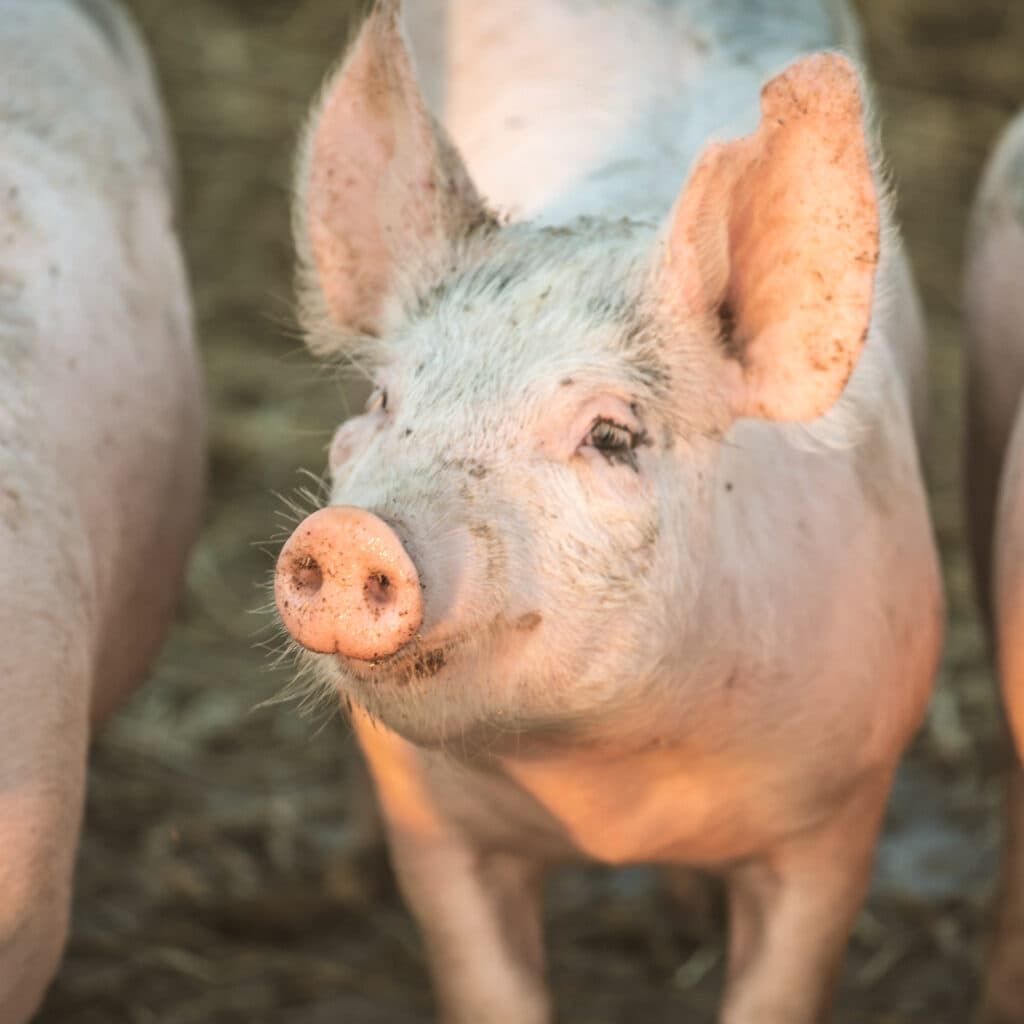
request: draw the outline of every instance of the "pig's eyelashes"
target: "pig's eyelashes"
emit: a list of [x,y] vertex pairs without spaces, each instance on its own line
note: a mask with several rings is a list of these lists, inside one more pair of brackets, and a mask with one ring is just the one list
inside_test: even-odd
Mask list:
[[372,392],[367,401],[365,408],[365,413],[374,413],[380,411],[387,411],[388,403],[388,394],[386,388],[378,387]]
[[628,428],[608,419],[597,419],[592,425],[588,434],[587,443],[598,450],[607,452],[625,450],[632,447],[634,435]]
[[592,424],[583,445],[592,448],[604,456],[609,463],[625,463],[636,469],[635,450],[641,439],[639,435],[635,433],[627,427],[612,420],[598,417]]

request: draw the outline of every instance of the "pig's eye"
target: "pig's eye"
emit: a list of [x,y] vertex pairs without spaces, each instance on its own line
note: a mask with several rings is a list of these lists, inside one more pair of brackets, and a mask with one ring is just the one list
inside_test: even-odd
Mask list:
[[372,392],[367,401],[365,408],[366,413],[373,413],[387,410],[387,403],[388,397],[386,389],[382,388],[377,388]]
[[604,455],[609,462],[625,461],[633,463],[632,453],[637,443],[637,437],[631,430],[609,419],[597,419],[592,425],[585,443]]

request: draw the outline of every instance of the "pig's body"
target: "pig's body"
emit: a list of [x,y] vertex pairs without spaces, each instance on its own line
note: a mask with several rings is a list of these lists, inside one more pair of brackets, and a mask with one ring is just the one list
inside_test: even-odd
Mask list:
[[1007,130],[988,168],[974,210],[966,273],[965,308],[967,330],[968,400],[967,492],[966,499],[978,594],[993,634],[1003,693],[1018,753],[1008,770],[1002,877],[997,903],[997,928],[986,970],[981,1024],[1020,1024],[1024,1019],[1024,767],[1024,659],[1021,655],[1024,638],[1024,410],[1024,291],[1024,122],[1022,115]]
[[0,1022],[14,1024],[29,1018],[55,969],[65,938],[90,732],[137,683],[159,645],[180,591],[186,554],[197,532],[202,488],[200,388],[185,275],[173,224],[173,172],[166,129],[143,46],[120,10],[106,0],[4,0],[0,5],[0,563],[5,584],[0,602],[0,970]]
[[[570,859],[700,865],[725,872],[730,891],[730,971],[722,1018],[730,1024],[810,1024],[825,1018],[850,923],[860,904],[893,770],[924,710],[940,648],[942,601],[912,422],[923,390],[923,345],[915,300],[895,234],[885,231],[868,341],[846,392],[827,416],[805,427],[742,416],[722,438],[703,402],[701,351],[671,369],[674,408],[703,427],[651,437],[607,490],[576,492],[573,481],[538,466],[561,442],[532,418],[559,419],[563,397],[592,386],[632,393],[599,333],[630,314],[617,305],[634,248],[654,247],[680,187],[707,141],[752,130],[764,81],[802,53],[841,44],[853,27],[838,5],[530,0],[515,3],[410,3],[407,16],[427,92],[483,197],[540,228],[529,236],[509,228],[501,267],[462,277],[404,318],[386,305],[369,333],[400,336],[400,352],[380,378],[387,396],[337,435],[332,503],[371,507],[394,522],[424,581],[423,624],[411,645],[363,664],[322,658],[323,677],[345,692],[381,798],[399,878],[426,937],[446,1022],[547,1021],[537,882],[547,865]],[[330,316],[366,332],[365,288],[347,287],[342,273],[364,206],[342,222],[335,179],[356,187],[337,134],[376,102],[358,51],[349,77],[368,97],[328,93],[322,124],[347,111],[332,135],[321,129],[308,153],[310,238]],[[302,526],[278,576],[330,559],[333,542],[303,550]],[[278,601],[295,636],[316,651],[332,650],[291,622],[287,584]],[[333,216],[353,230],[333,249],[319,218]],[[588,501],[617,526],[597,540]],[[584,348],[571,350],[576,322],[596,319]],[[344,512],[322,523],[341,532],[366,528]],[[331,332],[315,324],[314,347],[330,349]],[[537,451],[516,448],[533,430],[541,437]],[[639,354],[629,372],[658,376]],[[678,266],[673,234],[660,259]],[[446,197],[464,187],[452,171]],[[662,458],[686,460],[678,476]]]

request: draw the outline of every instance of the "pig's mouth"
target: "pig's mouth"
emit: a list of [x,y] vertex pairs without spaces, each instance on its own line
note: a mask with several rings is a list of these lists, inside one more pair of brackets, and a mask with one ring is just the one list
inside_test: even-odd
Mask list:
[[447,664],[450,654],[456,645],[449,643],[440,646],[426,647],[416,644],[413,651],[401,651],[380,659],[376,659],[369,663],[371,672],[375,669],[384,671],[391,675],[405,675],[417,680],[430,678],[438,674]]
[[486,657],[488,651],[496,654],[502,639],[515,638],[521,642],[525,634],[533,633],[544,619],[539,611],[531,611],[513,618],[500,614],[477,628],[464,628],[443,638],[418,635],[404,647],[395,653],[367,660],[361,660],[339,655],[333,656],[336,664],[348,675],[366,683],[385,683],[398,686],[420,682],[431,679],[473,655]]
[[347,673],[369,682],[385,681],[395,684],[401,684],[421,681],[433,678],[445,669],[468,640],[468,636],[464,634],[449,638],[440,643],[426,643],[422,638],[414,638],[407,646],[392,654],[368,660],[360,660],[337,655],[335,660]]
[[543,649],[542,613],[537,609],[516,614],[500,613],[480,622],[460,622],[454,631],[441,636],[423,631],[396,653],[369,660],[359,660],[337,654],[321,655],[319,681],[327,685],[344,703],[359,708],[373,719],[411,742],[429,747],[442,747],[457,735],[465,745],[476,735],[490,748],[502,736],[518,734],[520,713],[513,695],[537,665],[537,644]]

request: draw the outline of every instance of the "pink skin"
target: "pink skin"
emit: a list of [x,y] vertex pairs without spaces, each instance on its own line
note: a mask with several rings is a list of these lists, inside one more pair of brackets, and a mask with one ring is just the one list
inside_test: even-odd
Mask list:
[[308,650],[373,662],[398,652],[416,634],[422,622],[422,594],[416,569],[393,531],[377,517],[361,509],[329,507],[312,514],[295,530],[279,556],[275,581],[276,602],[282,622],[296,641]]
[[1021,654],[1024,631],[1024,417],[1021,412],[1024,389],[1024,300],[1019,283],[1024,279],[1024,118],[1018,118],[1005,134],[986,171],[974,211],[966,272],[965,309],[968,340],[966,501],[979,598],[992,633],[1006,709],[1016,749],[1007,766],[1001,875],[995,903],[995,926],[985,966],[979,1024],[1022,1024],[1024,1018],[1024,804],[1024,658]]
[[[313,118],[300,167],[296,224],[310,346],[372,366],[378,388],[365,413],[340,428],[331,447],[331,513],[301,526],[294,552],[346,551],[365,579],[366,527],[398,563],[392,523],[420,582],[424,619],[417,633],[390,632],[388,656],[373,661],[358,585],[318,609],[311,666],[346,699],[375,783],[401,888],[423,932],[445,1024],[542,1024],[552,1017],[544,979],[539,884],[550,865],[571,860],[701,866],[726,878],[731,929],[723,1024],[822,1024],[827,1018],[850,927],[861,903],[896,761],[922,717],[941,647],[942,592],[918,461],[913,415],[923,376],[911,285],[866,146],[861,81],[849,61],[834,54],[765,53],[757,22],[772,12],[733,0],[703,6],[710,25],[693,27],[689,3],[425,0],[408,11],[421,28],[445,26],[444,62],[426,71],[451,138],[430,118],[399,29],[396,0],[379,0]],[[307,622],[288,611],[283,621],[305,643]],[[502,222],[480,195],[527,219]],[[282,554],[283,588],[293,588],[295,558]],[[807,0],[808,27],[823,23]],[[338,642],[338,622],[358,623]]]
[[0,249],[0,609],[0,990],[0,1022],[19,1024],[32,1016],[59,961],[66,934],[90,735],[140,681],[162,641],[182,588],[186,557],[199,529],[203,477],[201,392],[186,281],[173,221],[173,177],[166,131],[144,47],[115,4],[97,0],[88,5],[42,0],[6,7],[0,29],[0,62],[19,92],[16,117],[1,124],[0,193],[4,198],[5,230]]

